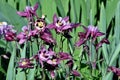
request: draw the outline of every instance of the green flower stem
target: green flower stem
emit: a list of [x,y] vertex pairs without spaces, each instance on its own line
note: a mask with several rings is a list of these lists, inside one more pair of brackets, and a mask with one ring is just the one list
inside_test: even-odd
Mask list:
[[45,71],[43,67],[42,74],[42,80],[46,80]]

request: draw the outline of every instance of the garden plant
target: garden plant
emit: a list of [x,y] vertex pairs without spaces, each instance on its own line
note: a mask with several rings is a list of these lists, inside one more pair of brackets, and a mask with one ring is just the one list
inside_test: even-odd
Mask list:
[[119,56],[120,50],[120,0],[0,0],[0,80],[119,80],[120,78],[120,54]]

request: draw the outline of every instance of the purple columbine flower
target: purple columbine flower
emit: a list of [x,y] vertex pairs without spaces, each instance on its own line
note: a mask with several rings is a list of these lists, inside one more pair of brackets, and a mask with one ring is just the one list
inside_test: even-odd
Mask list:
[[35,28],[40,31],[44,31],[46,27],[45,16],[43,14],[42,17],[37,19],[35,22]]
[[61,63],[60,62],[59,58],[58,58],[54,56],[52,59],[47,60],[47,63],[53,66],[56,66]]
[[41,47],[41,48],[38,53],[39,62],[40,61],[47,61],[47,60],[52,58],[52,57],[55,53],[53,51],[49,51],[46,49],[44,48],[46,47]]
[[110,66],[109,68],[108,66],[108,71],[112,71],[114,73],[118,76],[120,76],[120,68],[115,68],[117,67]]
[[79,23],[74,24],[69,22],[69,17],[63,17],[65,18],[59,17],[57,17],[56,13],[53,17],[53,23],[48,25],[47,27],[50,29],[55,29],[57,33],[61,33],[67,30],[70,31],[72,29],[77,27],[78,25],[79,27]]
[[19,43],[19,44],[23,44],[24,43],[28,40],[30,39],[29,32],[29,28],[27,26],[23,26],[22,29],[23,32],[22,32],[17,35],[17,39]]
[[100,32],[97,27],[95,27],[91,25],[89,25],[88,28],[84,27],[84,28],[86,31],[86,39],[90,38],[90,37],[94,40],[96,40],[97,37],[105,35],[103,34],[105,33]]
[[[75,44],[76,46],[80,46],[85,43],[87,43],[85,42],[91,38],[93,42],[95,41],[97,37],[105,35],[105,34],[99,31],[98,28],[91,25],[89,26],[87,27],[89,28],[87,28],[83,26],[83,27],[85,30],[85,32],[79,32],[78,37],[79,35],[79,42],[78,40]],[[107,39],[103,39],[100,43],[96,45],[96,47],[100,46],[104,43],[108,44],[108,40]]]
[[4,29],[7,25],[7,23],[5,22],[0,22],[0,36],[4,33]]
[[26,58],[21,58],[19,63],[18,61],[18,67],[23,68],[33,68],[34,66],[33,67],[34,64],[30,61],[31,60]]
[[30,18],[34,16],[38,16],[36,15],[36,11],[38,8],[38,3],[36,3],[34,7],[28,6],[26,6],[25,10],[23,12],[19,11],[18,10],[17,14],[23,17]]
[[0,25],[0,36],[2,36],[3,35],[6,41],[14,41],[16,36],[16,30],[12,29],[15,27],[11,25],[9,25],[5,22],[1,22]]
[[56,42],[51,33],[48,29],[44,29],[46,30],[40,32],[40,38],[47,44],[56,44]]
[[5,22],[0,22],[0,35],[4,34],[8,32],[12,32],[15,33],[17,31],[13,29],[15,27],[11,25],[9,25]]
[[4,36],[6,41],[15,41],[16,37],[16,33],[12,32],[6,32],[6,34]]
[[41,36],[40,37],[45,43],[50,44],[55,44],[56,43],[55,39],[53,39],[52,35],[49,29],[46,27],[45,16],[43,15],[42,17],[37,19],[35,22],[35,30],[39,33],[37,34]]

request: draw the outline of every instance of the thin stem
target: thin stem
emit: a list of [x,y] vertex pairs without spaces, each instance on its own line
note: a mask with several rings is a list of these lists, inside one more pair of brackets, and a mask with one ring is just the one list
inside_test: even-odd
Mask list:
[[45,74],[45,70],[43,68],[42,75],[43,76],[42,80],[46,80]]
[[39,51],[39,42],[37,38],[36,37],[37,47]]

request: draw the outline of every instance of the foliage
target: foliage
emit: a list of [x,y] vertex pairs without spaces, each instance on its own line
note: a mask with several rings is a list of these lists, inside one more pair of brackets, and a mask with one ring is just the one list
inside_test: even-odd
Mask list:
[[[78,27],[74,29],[70,32],[69,36],[73,37],[69,39],[64,36],[60,33],[61,34],[57,34],[55,30],[50,30],[53,37],[49,36],[48,36],[50,39],[53,38],[55,39],[57,44],[53,49],[57,55],[58,57],[58,53],[61,52],[69,53],[72,57],[74,65],[71,69],[72,70],[76,70],[79,74],[80,72],[80,76],[76,76],[72,75],[72,71],[70,74],[69,66],[66,65],[67,60],[61,62],[61,65],[59,65],[55,72],[56,79],[62,80],[60,79],[75,80],[117,80],[120,75],[118,77],[113,70],[113,72],[107,69],[111,66],[118,68],[120,67],[120,54],[119,56],[120,50],[120,32],[119,34],[120,26],[119,28],[120,22],[120,0],[1,0],[0,3],[0,22],[6,22],[11,25],[15,26],[14,29],[17,30],[16,34],[18,34],[23,31],[21,31],[22,27],[27,25],[30,21],[24,18],[25,17],[20,17],[17,13],[17,11],[24,11],[25,7],[28,6],[34,6],[38,2],[39,6],[36,12],[39,18],[43,17],[43,13],[46,17],[45,16],[45,21],[47,25],[52,23],[54,14],[58,16],[64,17],[68,16],[70,20],[71,23],[76,23],[74,24],[81,23]],[[35,41],[28,41],[21,45],[18,42],[14,41],[5,41],[1,35],[0,36],[0,79],[3,80],[22,80],[20,79],[27,80],[31,80],[48,79],[52,79],[50,74],[52,73],[48,71],[47,70],[42,68],[39,62],[36,61],[36,57],[34,60],[35,55],[37,55],[39,50],[41,49],[41,45],[45,45],[48,50],[49,46],[50,45],[43,44],[45,42],[41,40],[45,37],[44,36],[40,39],[31,38]],[[92,45],[91,56],[91,60],[89,60],[89,56],[85,50],[84,52],[84,45],[77,47],[75,47],[75,43],[79,40],[78,33],[81,32],[85,32],[83,26],[88,27],[89,25],[93,25],[98,27],[99,31],[104,33],[106,34],[98,38],[97,39],[95,43],[96,43],[100,42],[104,37],[109,40],[110,44],[109,45],[105,44],[103,44],[101,48],[96,52],[94,45]],[[31,59],[33,64],[34,64],[34,68],[30,69],[23,68],[23,69],[18,67],[19,64],[18,64],[21,58],[27,58]],[[95,69],[91,68],[92,64],[93,63],[95,58],[97,58],[95,62],[96,62],[96,67]],[[87,44],[91,49],[91,43],[87,40]],[[37,18],[35,16],[35,22]],[[67,77],[67,73],[68,75],[70,77]]]

